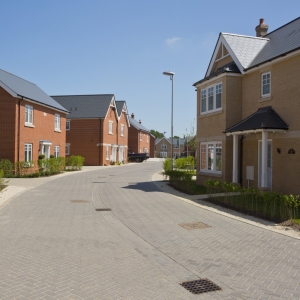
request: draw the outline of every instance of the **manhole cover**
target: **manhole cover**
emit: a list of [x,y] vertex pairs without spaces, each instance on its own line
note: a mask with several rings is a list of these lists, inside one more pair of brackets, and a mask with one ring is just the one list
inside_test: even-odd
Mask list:
[[111,211],[111,209],[109,208],[97,208],[94,210],[99,211]]
[[71,203],[87,203],[90,201],[86,200],[70,200]]
[[212,227],[204,223],[200,222],[194,222],[192,223],[185,223],[179,224],[179,225],[188,230],[199,229],[207,228]]
[[207,279],[198,279],[200,280],[189,281],[180,283],[180,285],[181,285],[190,292],[194,294],[198,294],[215,291],[220,290],[221,290],[221,288],[209,280]]

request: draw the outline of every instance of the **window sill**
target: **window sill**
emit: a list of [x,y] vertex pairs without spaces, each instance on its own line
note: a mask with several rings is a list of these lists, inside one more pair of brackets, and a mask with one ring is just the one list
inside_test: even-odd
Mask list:
[[60,129],[56,129],[53,131],[61,133],[62,131]]
[[109,132],[109,133],[107,134],[112,135],[114,134]]
[[25,123],[24,126],[27,127],[34,128],[35,126],[33,124],[29,123]]
[[196,174],[198,175],[207,176],[220,178],[224,176],[220,173],[206,172],[201,171]]
[[273,99],[273,97],[271,96],[267,96],[266,97],[262,97],[258,100],[259,104],[261,102],[269,101]]
[[217,110],[210,112],[201,113],[198,117],[198,118],[207,117],[205,116],[210,116],[214,115],[221,114],[223,113],[223,109],[219,109],[221,110]]

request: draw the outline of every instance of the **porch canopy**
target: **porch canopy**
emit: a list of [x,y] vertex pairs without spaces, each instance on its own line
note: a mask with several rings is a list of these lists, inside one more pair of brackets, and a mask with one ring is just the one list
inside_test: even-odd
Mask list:
[[261,187],[267,187],[267,154],[268,132],[284,132],[288,129],[288,125],[270,105],[266,107],[260,108],[254,113],[248,117],[236,124],[226,129],[224,132],[228,136],[233,135],[233,174],[232,181],[238,183],[238,135],[262,132],[262,168]]

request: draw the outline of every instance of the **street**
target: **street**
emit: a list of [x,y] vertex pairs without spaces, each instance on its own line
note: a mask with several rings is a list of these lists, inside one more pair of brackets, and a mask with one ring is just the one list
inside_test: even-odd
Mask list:
[[[74,172],[36,186],[25,191],[0,208],[1,273],[0,292],[0,299],[180,299],[300,299],[300,240],[244,223],[194,206],[160,190],[158,185],[152,182],[152,176],[163,168],[161,162],[147,162],[122,166],[104,167],[86,172]],[[194,295],[179,284],[186,281],[201,279],[206,278],[221,288],[221,290]],[[198,222],[207,225],[197,229],[191,228]]]

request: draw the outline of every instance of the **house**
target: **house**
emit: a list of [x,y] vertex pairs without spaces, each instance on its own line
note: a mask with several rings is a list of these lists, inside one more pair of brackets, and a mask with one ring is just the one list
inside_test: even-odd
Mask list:
[[127,113],[126,101],[116,101],[114,94],[97,94],[95,95],[75,95],[53,96],[51,97],[70,111],[66,123],[66,155],[79,155],[85,157],[85,165],[107,165],[113,162],[121,162],[125,161],[127,157],[128,141],[128,131],[129,123]]
[[238,34],[220,33],[204,78],[195,83],[197,94],[197,179],[198,184],[203,184],[208,179],[217,179],[223,181],[239,183],[243,186],[258,187],[264,190],[271,190],[286,193],[300,194],[299,182],[300,174],[299,162],[300,158],[300,124],[299,120],[300,106],[300,18],[298,18],[267,34],[268,27],[261,18],[256,30],[256,36],[247,36]]
[[129,152],[134,153],[149,153],[150,156],[150,157],[154,157],[154,153],[150,153],[151,148],[153,152],[153,147],[151,147],[151,140],[153,140],[153,136],[151,139],[151,134],[149,130],[143,126],[141,120],[137,121],[134,117],[135,117],[134,113],[132,113],[130,118],[129,119],[130,124],[129,131],[128,144]]
[[[156,139],[155,144],[155,149],[156,147],[155,153],[155,157],[156,157],[167,158],[165,157],[171,158],[172,154],[172,146],[171,148],[172,142],[172,138],[168,138],[162,137],[164,138],[160,138]],[[185,139],[183,138],[173,138],[173,157],[175,158],[180,157],[183,152],[184,152],[185,146]]]
[[67,110],[44,92],[37,85],[5,71],[0,69],[0,135],[1,139],[0,148],[0,159],[7,159],[14,163],[21,161],[29,162],[38,160],[39,155],[43,153],[47,159],[52,155],[56,157],[61,156],[65,156],[66,122],[66,118]]

